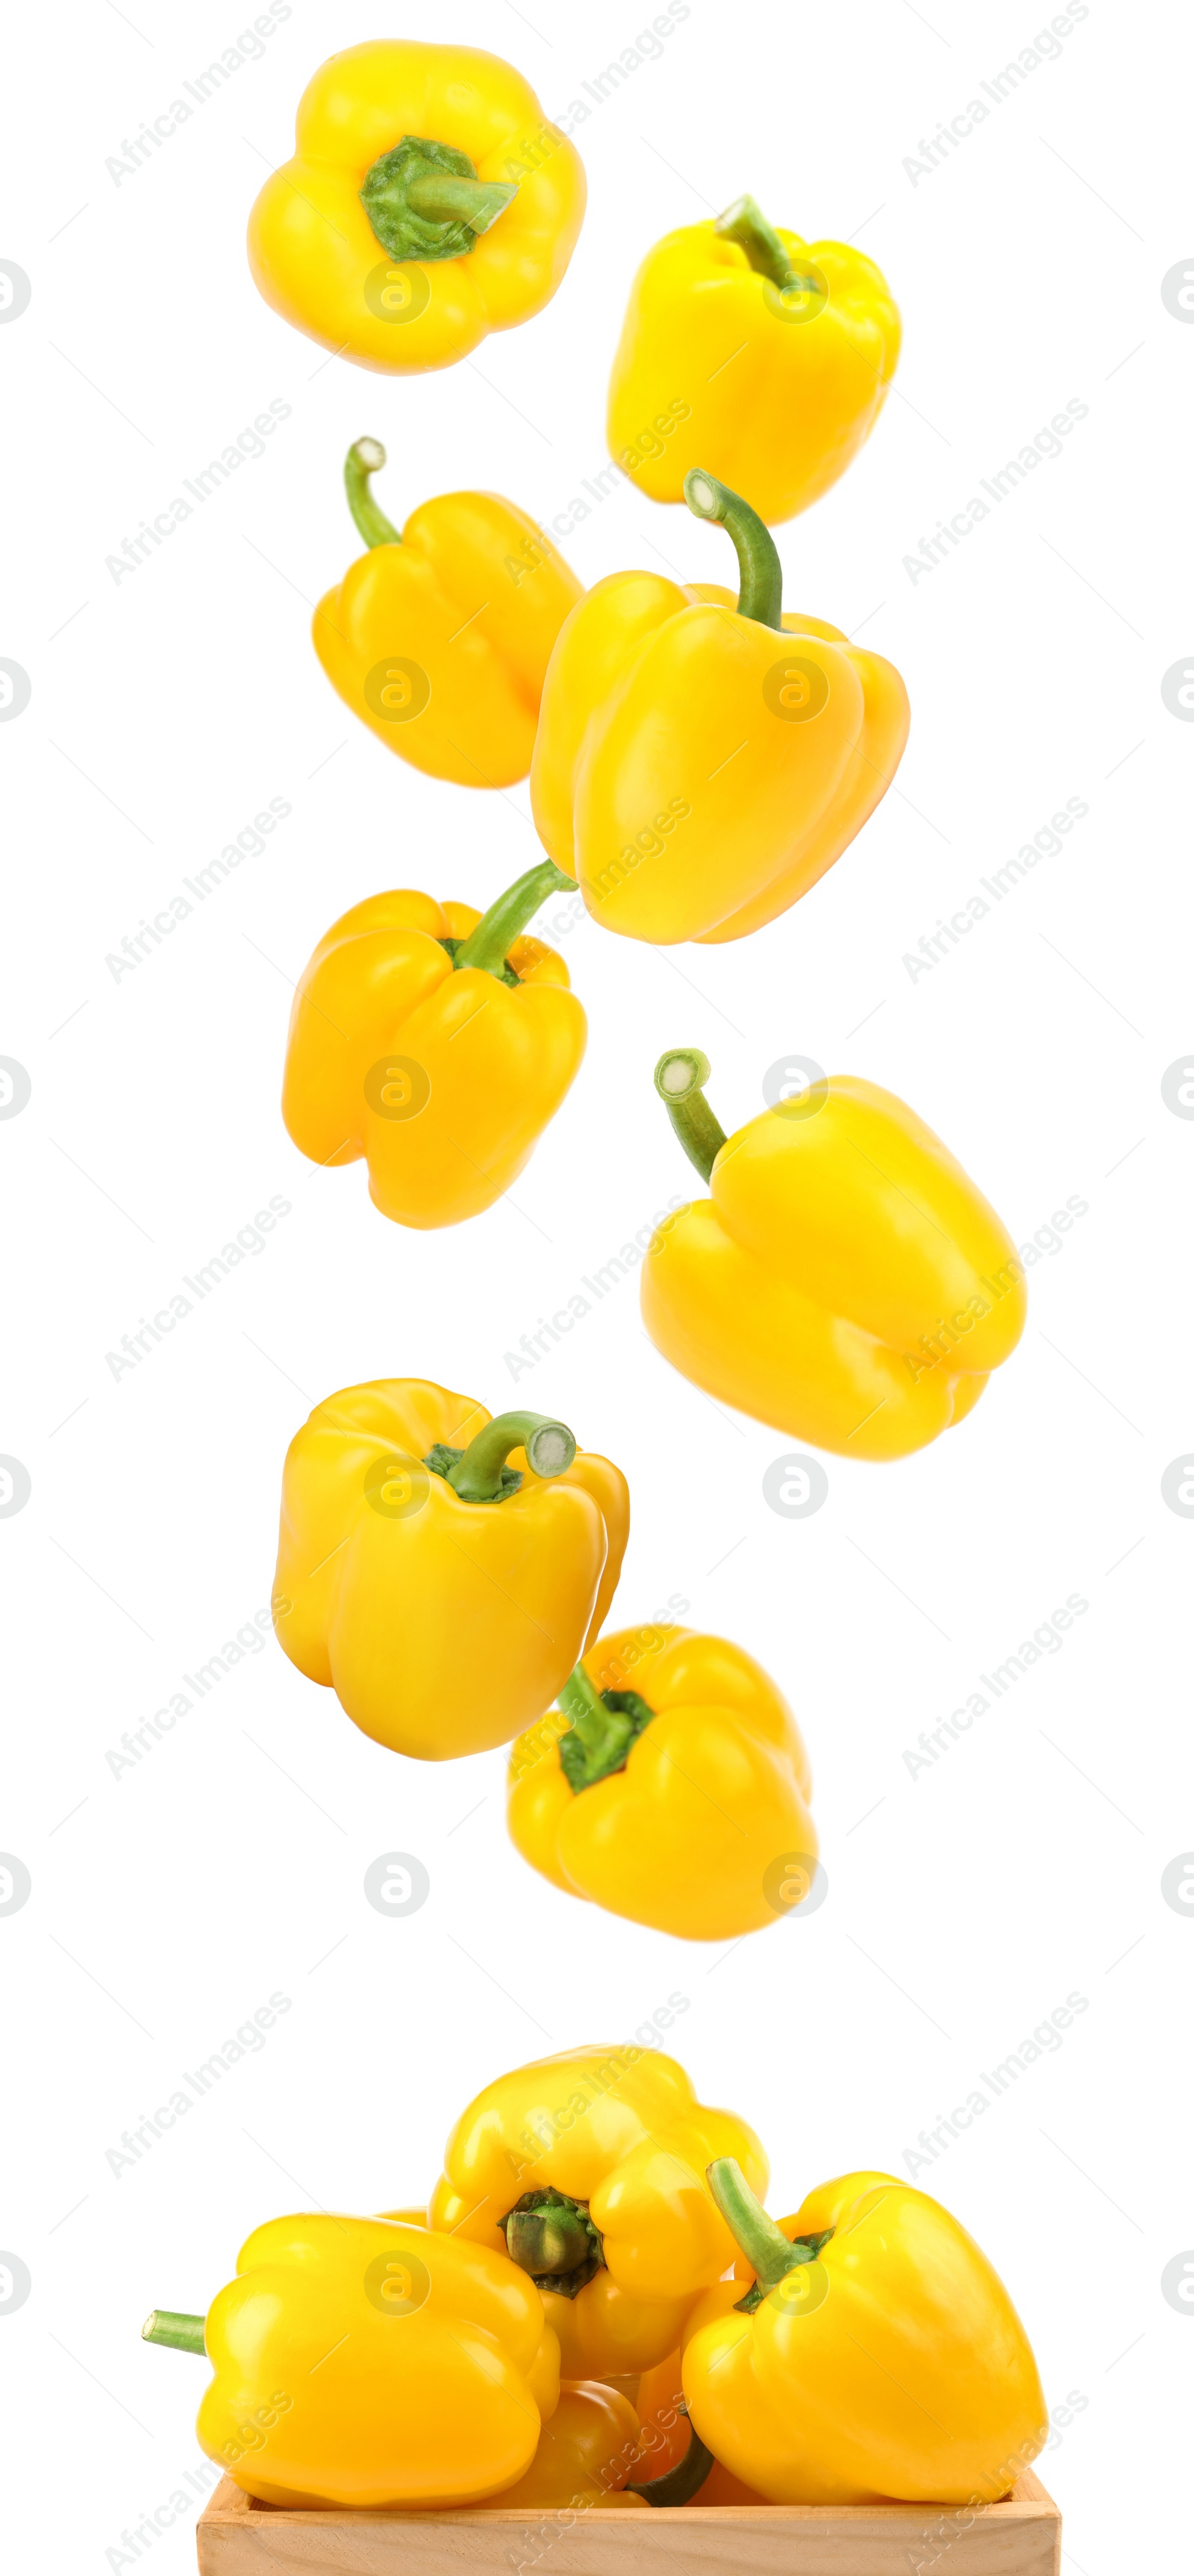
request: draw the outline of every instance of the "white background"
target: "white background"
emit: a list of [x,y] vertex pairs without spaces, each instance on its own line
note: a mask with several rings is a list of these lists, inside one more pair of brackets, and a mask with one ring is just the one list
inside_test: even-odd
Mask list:
[[[32,1896],[0,1923],[5,1993],[3,2246],[29,2266],[31,2295],[0,2322],[14,2564],[103,2570],[191,2466],[202,2364],[139,2343],[151,2304],[204,2309],[253,2224],[289,2206],[378,2207],[429,2188],[449,2123],[480,2083],[528,2055],[631,2034],[671,1994],[686,1999],[674,2044],[707,2098],[741,2109],[770,2145],[777,2212],[848,2166],[891,2167],[1072,1991],[1086,2012],[920,2180],[957,2210],[1008,2279],[1054,2404],[1086,2400],[1040,2468],[1065,2509],[1067,2562],[1089,2576],[1175,2562],[1194,2318],[1162,2297],[1161,2270],[1194,2241],[1181,2081],[1189,2057],[1189,1922],[1161,1898],[1162,1869],[1193,1842],[1185,1665],[1174,1628],[1194,1532],[1161,1498],[1162,1471],[1191,1442],[1185,1206],[1194,1129],[1163,1104],[1161,1076],[1189,1043],[1188,727],[1164,707],[1161,676],[1190,652],[1187,387],[1194,336],[1161,302],[1161,278],[1194,253],[1184,173],[1190,72],[1172,16],[1095,1],[1059,51],[927,176],[903,163],[1038,31],[1029,8],[869,0],[805,11],[693,9],[661,53],[577,128],[590,209],[565,285],[543,316],[440,375],[391,381],[330,361],[257,299],[242,252],[246,212],[309,75],[334,47],[386,32],[455,36],[508,54],[557,113],[640,32],[622,9],[459,5],[414,25],[310,0],[147,164],[116,187],[104,162],[242,30],[230,8],[99,4],[20,19],[7,38],[4,253],[32,278],[30,309],[2,331],[11,555],[0,649],[31,674],[31,705],[0,733],[9,818],[0,1049],[29,1069],[32,1099],[0,1132],[7,1214],[4,1451],[27,1465],[32,1499],[0,1526],[7,1743],[0,1845],[26,1862]],[[894,792],[824,884],[773,928],[734,947],[656,952],[553,917],[592,1028],[582,1076],[509,1202],[459,1232],[404,1234],[369,1206],[362,1168],[313,1172],[289,1145],[277,1105],[291,982],[336,913],[393,883],[483,902],[536,857],[526,793],[471,793],[416,775],[350,719],[314,660],[308,608],[358,552],[339,481],[349,440],[371,432],[391,451],[378,498],[397,521],[430,492],[481,483],[551,521],[604,463],[604,387],[633,267],[655,237],[744,191],[805,235],[857,238],[889,276],[907,331],[895,392],[863,457],[812,514],[779,531],[787,595],[896,660],[912,694],[913,734]],[[526,1870],[504,1837],[501,1755],[430,1769],[384,1754],[266,1641],[128,1772],[105,1755],[269,1600],[281,1458],[308,1405],[349,1382],[405,1372],[560,1414],[629,1473],[636,1517],[617,1614],[635,1621],[680,1592],[693,1620],[749,1644],[788,1690],[810,1741],[829,1894],[821,1908],[722,1953],[581,1911]],[[1072,1197],[1088,1210],[1032,1267],[1025,1341],[959,1432],[887,1469],[829,1458],[825,1507],[786,1521],[761,1494],[779,1437],[709,1405],[654,1353],[627,1281],[513,1390],[504,1356],[688,1179],[649,1080],[663,1044],[702,1044],[723,1124],[755,1114],[765,1069],[792,1050],[889,1085],[928,1118],[1025,1243]],[[728,581],[726,539],[619,486],[562,544],[583,579],[637,563]],[[276,1193],[292,1206],[267,1243],[119,1383],[104,1358]],[[106,956],[276,796],[292,817],[138,969],[114,981]],[[255,460],[119,584],[104,561],[275,398],[291,415]],[[1075,796],[1090,815],[946,960],[913,981],[904,954]],[[105,2153],[277,1990],[292,2008],[189,2117],[116,2178]],[[903,1753],[1075,1591],[1088,1612],[948,1754],[912,1777]],[[1072,399],[1089,407],[1075,434],[929,576],[902,561]],[[422,1857],[432,1888],[420,1912],[388,1922],[364,1901],[366,1866],[395,1848]],[[139,2544],[162,2571],[193,2563],[184,2521]]]

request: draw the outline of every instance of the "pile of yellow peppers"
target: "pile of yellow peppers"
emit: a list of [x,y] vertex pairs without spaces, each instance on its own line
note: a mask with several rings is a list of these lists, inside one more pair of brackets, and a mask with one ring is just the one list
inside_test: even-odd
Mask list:
[[142,2330],[147,2340],[206,2355],[213,2366],[196,2425],[201,2446],[243,2491],[265,2505],[383,2510],[644,2508],[719,2503],[993,2502],[1008,2493],[1048,2435],[1045,2403],[1031,2348],[1009,2296],[979,2248],[939,2202],[885,2173],[854,2172],[822,2186],[777,2225],[760,2205],[770,2170],[759,2138],[736,2114],[702,2105],[680,2065],[660,2052],[617,2044],[553,2056],[498,2078],[467,2104],[448,2137],[443,2173],[425,2210],[285,2216],[257,2227],[240,2250],[234,2277],[203,2315],[154,2310]]

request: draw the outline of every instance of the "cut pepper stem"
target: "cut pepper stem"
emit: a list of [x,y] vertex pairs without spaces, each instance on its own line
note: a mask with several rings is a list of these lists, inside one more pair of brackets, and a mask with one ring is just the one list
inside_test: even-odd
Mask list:
[[569,1428],[561,1422],[529,1412],[510,1411],[495,1418],[479,1432],[456,1463],[448,1469],[446,1480],[462,1500],[479,1503],[495,1501],[502,1490],[502,1468],[511,1450],[521,1446],[534,1473],[541,1478],[555,1478],[570,1466],[576,1454],[576,1442]]
[[453,963],[456,971],[466,967],[481,968],[500,978],[509,950],[548,895],[565,890],[575,893],[575,881],[563,873],[551,860],[544,860],[528,871],[499,895],[455,952]]
[[[712,2455],[690,2421],[690,2438],[686,2454],[672,2469],[651,2480],[640,2483],[629,2480],[626,2492],[640,2496],[653,2507],[678,2507],[688,2503],[704,2484],[714,2463]],[[678,2411],[688,2416],[687,2404],[681,2400]]]
[[203,2316],[180,2312],[154,2310],[146,2319],[141,2331],[143,2339],[149,2342],[201,2355],[205,2354],[205,2320]]
[[782,604],[783,572],[778,552],[766,525],[748,503],[703,469],[693,468],[685,475],[683,486],[685,501],[696,517],[724,525],[734,544],[740,568],[737,613],[782,633]]
[[671,1049],[660,1058],[654,1072],[654,1085],[667,1110],[674,1130],[691,1162],[705,1181],[709,1181],[716,1156],[726,1141],[726,1134],[704,1096],[703,1086],[711,1074],[708,1060],[698,1048]]
[[737,2245],[753,2267],[761,2290],[768,2290],[809,2259],[807,2244],[794,2245],[783,2234],[753,2194],[736,2158],[718,2158],[708,2166],[706,2176],[711,2194]]
[[752,196],[745,194],[733,203],[714,223],[714,231],[719,237],[733,241],[742,248],[752,269],[768,278],[781,292],[794,288],[804,290],[815,289],[820,282],[795,270],[788,252]]
[[370,477],[386,465],[386,450],[379,441],[366,437],[357,440],[347,453],[344,469],[344,481],[350,510],[357,529],[370,548],[384,544],[401,542],[400,534],[374,500],[370,487]]
[[400,263],[459,258],[471,252],[478,236],[488,230],[518,193],[515,184],[480,181],[468,156],[434,140],[407,135],[373,163],[360,190],[360,200],[376,238],[391,258]]

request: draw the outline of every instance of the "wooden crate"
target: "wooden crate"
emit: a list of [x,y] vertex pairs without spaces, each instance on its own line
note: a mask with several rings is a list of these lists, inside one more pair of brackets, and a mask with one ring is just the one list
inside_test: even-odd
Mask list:
[[411,2514],[291,2510],[258,2505],[225,2477],[205,2508],[196,2530],[200,2576],[466,2576],[635,2576],[793,2576],[941,2576],[1060,2576],[1061,2515],[1038,2479],[1026,2472],[1006,2501],[966,2516],[965,2508],[914,2505],[651,2509],[641,2515],[582,2511],[570,2523],[557,2513],[528,2518],[526,2510]]

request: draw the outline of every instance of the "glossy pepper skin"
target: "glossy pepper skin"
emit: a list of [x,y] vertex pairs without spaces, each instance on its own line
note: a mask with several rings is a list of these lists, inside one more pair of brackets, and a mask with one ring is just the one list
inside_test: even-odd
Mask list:
[[563,2377],[617,2377],[645,2369],[675,2348],[693,2299],[733,2259],[733,2241],[704,2181],[711,2154],[726,2152],[763,2177],[767,2162],[757,2136],[736,2116],[698,2104],[684,2070],[660,2052],[615,2046],[556,2055],[497,2079],[467,2107],[449,2137],[444,2172],[428,2205],[431,2225],[507,2251],[539,2281],[549,2322],[560,2337]]
[[670,1218],[653,1238],[642,1272],[641,1307],[648,1334],[667,1360],[707,1392],[788,1434],[850,1457],[887,1460],[919,1449],[966,1416],[1021,1337],[1026,1308],[1023,1272],[1007,1229],[945,1146],[905,1103],[873,1083],[850,1076],[821,1077],[797,1097],[772,1107],[727,1138],[703,1096],[709,1065],[697,1049],[677,1049],[661,1058],[654,1079],[681,1141],[712,1192]]
[[604,2508],[626,2509],[641,2502],[623,2491],[635,2465],[639,2441],[638,2415],[624,2394],[595,2379],[564,2382],[557,2408],[542,2429],[534,2459],[517,2484],[484,2501],[505,2509]]
[[758,1663],[740,1647],[684,1628],[618,1631],[590,1646],[580,1666],[589,1691],[579,1691],[575,1674],[562,1695],[565,1710],[519,1738],[511,1750],[507,1815],[511,1837],[524,1858],[562,1890],[681,1939],[726,1940],[763,1927],[789,1913],[811,1886],[818,1845],[809,1809],[811,1776],[807,1753],[788,1704]]
[[543,309],[562,281],[584,216],[584,166],[517,71],[493,54],[460,46],[380,39],[333,54],[314,76],[298,104],[295,156],[268,178],[250,213],[247,256],[255,284],[275,311],[322,346],[381,373],[414,373],[447,366],[468,355],[489,332],[511,328]]
[[518,2482],[534,2459],[541,2427],[556,2402],[558,2366],[534,2288],[513,2264],[472,2243],[379,2219],[307,2214],[273,2220],[253,2231],[238,2255],[236,2277],[217,2294],[205,2319],[147,2320],[146,2339],[181,2344],[180,2325],[198,2327],[215,2374],[202,2399],[197,2424],[199,2443],[244,2492],[269,2505],[373,2509],[464,2506]]
[[415,508],[400,533],[373,499],[370,479],[385,462],[385,449],[374,439],[359,439],[347,455],[345,481],[350,508],[367,549],[318,603],[311,628],[317,656],[341,699],[387,748],[425,773],[470,787],[509,787],[529,773],[546,668],[564,620],[583,595],[582,586],[556,549],[522,511],[496,494],[466,491],[439,495]]
[[685,474],[699,465],[748,496],[771,526],[789,520],[833,486],[862,446],[880,415],[900,352],[900,316],[879,268],[848,244],[828,240],[809,243],[788,230],[773,230],[750,197],[743,197],[718,219],[676,229],[653,247],[635,277],[610,384],[607,423],[610,453],[641,490],[661,503],[681,501]]
[[867,2172],[843,2176],[809,2195],[798,2213],[775,2227],[730,2169],[713,2168],[712,2182],[750,2251],[760,2297],[751,2314],[741,2312],[742,2278],[721,2284],[694,2308],[683,2358],[683,2383],[693,2422],[718,2457],[771,2503],[860,2503],[882,2498],[941,2504],[997,2501],[1042,2448],[1049,2426],[1038,2370],[1023,2327],[994,2269],[958,2222],[938,2202],[893,2177]]
[[491,1417],[483,1406],[428,1381],[399,1378],[341,1390],[316,1407],[286,1453],[273,1616],[280,1644],[307,1678],[332,1688],[360,1730],[393,1750],[429,1761],[450,1758],[507,1742],[551,1699],[603,1618],[618,1578],[630,1519],[626,1481],[609,1461],[577,1449],[568,1427],[528,1413]]
[[[635,2472],[636,2483],[677,2474],[689,2458],[695,2436],[683,2394],[682,2347],[678,2347],[666,2360],[641,2375],[636,2403],[640,2426],[639,2464]],[[738,2478],[716,2458],[706,2467],[699,2461],[693,2475],[700,2477],[691,2494],[678,2499],[691,2507],[762,2505],[769,2500]]]
[[283,1081],[283,1117],[292,1140],[316,1165],[335,1166],[366,1158],[372,1202],[393,1222],[420,1230],[458,1224],[492,1206],[516,1179],[575,1078],[586,1048],[587,1022],[562,959],[520,927],[553,888],[566,883],[548,861],[508,890],[483,918],[474,908],[409,890],[381,893],[349,908],[321,939],[295,988]]
[[788,910],[835,863],[878,805],[901,759],[910,723],[906,690],[894,665],[850,645],[840,630],[808,615],[782,615],[782,570],[774,544],[753,507],[701,469],[685,476],[685,496],[695,515],[724,524],[738,550],[740,595],[638,571],[610,576],[587,593],[562,627],[548,668],[531,771],[531,806],[541,841],[562,871],[576,879],[591,917],[606,930],[655,944],[719,943],[747,935]]

